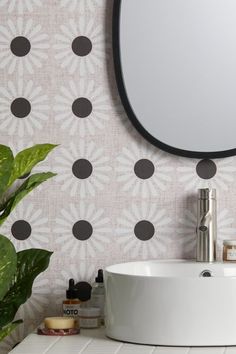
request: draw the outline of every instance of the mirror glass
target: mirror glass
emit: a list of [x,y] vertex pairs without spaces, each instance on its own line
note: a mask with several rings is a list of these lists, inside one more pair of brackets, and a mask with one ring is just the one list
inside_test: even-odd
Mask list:
[[128,115],[136,127],[149,141],[163,149],[179,155],[191,157],[221,157],[234,155],[236,146],[236,0],[115,0],[113,18],[113,44],[115,67],[118,86],[121,98]]

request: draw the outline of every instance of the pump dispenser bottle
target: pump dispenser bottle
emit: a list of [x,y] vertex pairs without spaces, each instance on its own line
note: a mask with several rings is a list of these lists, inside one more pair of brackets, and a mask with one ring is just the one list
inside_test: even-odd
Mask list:
[[92,307],[95,307],[100,308],[101,318],[101,324],[104,324],[104,315],[105,295],[105,291],[103,279],[103,270],[99,268],[97,276],[95,279],[95,281],[92,286],[91,297],[91,298],[90,302]]

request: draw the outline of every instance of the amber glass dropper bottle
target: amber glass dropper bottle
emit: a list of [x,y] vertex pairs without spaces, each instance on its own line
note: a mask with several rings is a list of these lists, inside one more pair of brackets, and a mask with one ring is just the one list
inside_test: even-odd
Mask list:
[[67,291],[66,292],[66,298],[63,302],[63,316],[76,318],[75,319],[77,329],[78,327],[79,329],[79,320],[78,315],[81,302],[78,298],[78,290],[75,285],[74,280],[75,279],[70,279],[69,282],[69,287]]

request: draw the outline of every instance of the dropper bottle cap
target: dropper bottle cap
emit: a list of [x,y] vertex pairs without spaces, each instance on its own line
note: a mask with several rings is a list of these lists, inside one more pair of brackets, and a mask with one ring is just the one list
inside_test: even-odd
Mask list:
[[104,270],[100,269],[98,271],[97,277],[95,279],[96,283],[103,283],[104,279],[103,281],[103,271]]
[[75,286],[74,279],[69,279],[69,287],[67,291],[66,290],[66,295],[67,299],[74,299],[78,298],[78,290]]

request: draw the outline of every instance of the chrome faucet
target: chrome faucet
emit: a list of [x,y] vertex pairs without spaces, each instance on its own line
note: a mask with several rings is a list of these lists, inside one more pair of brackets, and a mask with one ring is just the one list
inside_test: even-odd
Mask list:
[[204,188],[206,189],[199,189],[198,192],[197,217],[197,251],[196,258],[197,262],[214,262],[216,259],[216,245],[217,227],[216,216],[217,218],[216,205],[216,190],[214,189]]

